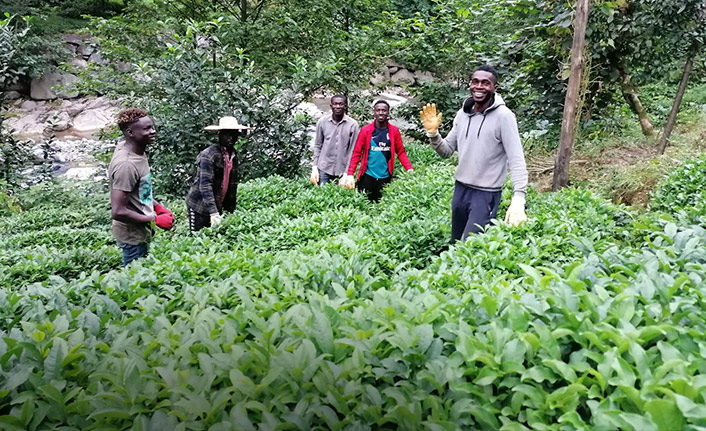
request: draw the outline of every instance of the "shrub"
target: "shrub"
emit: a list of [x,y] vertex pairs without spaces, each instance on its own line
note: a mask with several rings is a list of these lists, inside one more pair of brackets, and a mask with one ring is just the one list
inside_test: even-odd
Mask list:
[[158,191],[181,194],[185,192],[195,171],[195,164],[198,153],[213,142],[217,142],[217,133],[204,132],[204,126],[216,123],[221,116],[235,115],[242,124],[250,125],[255,128],[238,147],[241,178],[246,179],[272,175],[292,176],[299,173],[300,166],[308,149],[309,137],[306,131],[312,120],[307,116],[294,113],[293,109],[303,97],[292,91],[279,90],[286,85],[279,81],[261,79],[254,65],[241,56],[232,56],[217,47],[211,52],[198,49],[195,35],[187,34],[155,68],[153,78],[147,83],[148,93],[135,102],[147,108],[156,121],[158,129],[157,143],[150,148]]
[[706,214],[706,175],[706,157],[701,157],[685,161],[664,179],[659,184],[650,203],[651,209],[677,215],[693,222]]

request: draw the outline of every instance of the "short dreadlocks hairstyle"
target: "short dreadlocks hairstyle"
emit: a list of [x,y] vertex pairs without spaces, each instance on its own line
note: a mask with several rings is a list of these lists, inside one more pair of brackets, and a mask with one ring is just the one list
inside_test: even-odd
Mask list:
[[131,124],[148,115],[146,111],[142,109],[136,108],[127,108],[118,113],[117,123],[120,130],[124,132]]

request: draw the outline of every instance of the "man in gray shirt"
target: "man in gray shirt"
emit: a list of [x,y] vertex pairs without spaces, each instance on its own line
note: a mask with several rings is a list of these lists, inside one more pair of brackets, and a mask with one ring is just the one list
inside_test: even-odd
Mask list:
[[332,97],[330,102],[331,114],[325,115],[317,122],[316,133],[313,151],[312,170],[310,179],[313,185],[323,185],[345,174],[350,160],[353,148],[358,136],[359,130],[359,124],[346,114],[347,108],[347,97],[337,94]]
[[432,146],[440,156],[447,158],[457,151],[459,156],[452,206],[452,241],[465,240],[469,234],[479,232],[496,216],[508,167],[510,171],[513,187],[513,196],[511,204],[506,213],[505,221],[513,226],[527,219],[525,212],[525,191],[529,179],[515,116],[496,92],[498,73],[493,67],[485,65],[477,68],[472,75],[470,86],[471,93],[455,116],[451,132],[443,139],[438,132],[442,114],[437,114],[435,104],[427,104],[421,113],[422,122]]

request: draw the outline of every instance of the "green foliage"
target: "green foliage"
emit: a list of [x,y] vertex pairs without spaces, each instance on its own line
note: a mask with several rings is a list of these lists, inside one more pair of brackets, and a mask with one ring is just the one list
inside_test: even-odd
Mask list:
[[[412,124],[420,124],[420,112],[423,106],[429,103],[435,103],[437,107],[437,112],[442,113],[442,124],[440,128],[442,134],[446,134],[450,131],[457,112],[462,106],[463,101],[470,95],[466,85],[458,85],[445,83],[425,82],[421,86],[410,88],[410,92],[416,102],[404,104],[398,111],[400,116]],[[410,135],[418,139],[427,139],[420,125],[419,130],[409,131]]]
[[706,167],[706,157],[699,157],[684,162],[670,173],[658,186],[650,203],[650,207],[656,211],[661,211],[671,214],[676,214],[686,221],[701,223],[706,215],[706,179],[703,174]]
[[185,193],[195,172],[195,164],[198,153],[217,139],[217,133],[204,132],[203,128],[218,121],[221,116],[235,115],[241,123],[255,127],[239,148],[239,174],[245,179],[271,175],[291,176],[297,174],[308,148],[309,137],[305,132],[312,121],[309,117],[294,113],[293,108],[303,99],[299,93],[280,91],[285,85],[279,81],[262,79],[253,65],[245,57],[231,56],[222,50],[214,48],[212,53],[198,48],[195,34],[187,33],[154,68],[153,78],[146,82],[143,95],[134,103],[147,108],[158,124],[158,142],[150,148],[158,190],[164,193]]
[[[703,229],[667,223],[649,213],[640,218],[583,190],[568,189],[559,193],[527,196],[530,221],[514,229],[498,223],[463,243],[447,245],[453,165],[435,158],[427,145],[408,144],[415,172],[396,175],[379,204],[370,204],[362,195],[331,185],[316,189],[305,181],[274,177],[243,182],[239,207],[219,227],[189,236],[180,201],[166,202],[178,217],[177,230],[156,236],[150,256],[119,270],[119,250],[111,244],[106,191],[48,184],[19,195],[26,211],[0,219],[0,246],[11,252],[0,258],[0,422],[7,429],[75,428],[80,429],[258,429],[259,425],[293,429],[463,430],[565,429],[566,423],[577,429],[636,430],[697,429],[706,417],[700,373],[706,329],[700,290],[706,275],[706,234]],[[503,197],[503,209],[511,194],[508,189]]]

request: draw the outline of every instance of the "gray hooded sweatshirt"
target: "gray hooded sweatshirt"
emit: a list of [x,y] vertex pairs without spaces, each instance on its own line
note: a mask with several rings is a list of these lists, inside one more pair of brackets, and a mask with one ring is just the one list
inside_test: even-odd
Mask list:
[[528,174],[515,115],[505,104],[501,96],[496,93],[492,104],[483,112],[473,112],[473,98],[467,98],[454,118],[452,130],[443,140],[439,134],[430,137],[431,145],[440,156],[447,158],[458,150],[459,161],[455,176],[457,181],[470,187],[486,191],[500,191],[504,185],[509,165],[514,194],[520,194],[524,196],[528,181]]

